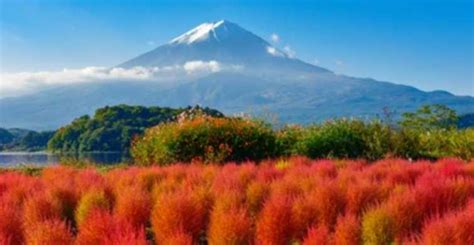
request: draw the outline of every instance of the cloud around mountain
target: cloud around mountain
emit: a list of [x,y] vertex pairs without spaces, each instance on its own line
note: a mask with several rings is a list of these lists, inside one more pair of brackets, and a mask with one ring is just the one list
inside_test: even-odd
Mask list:
[[145,67],[139,66],[129,68],[117,67],[112,68],[93,66],[76,69],[65,69],[58,71],[22,72],[18,73],[4,73],[0,74],[0,97],[12,97],[26,94],[53,87],[83,83],[121,81],[148,81],[159,82],[170,81],[178,79],[183,79],[185,80],[192,79],[218,72],[225,71],[235,71],[243,69],[241,65],[236,65],[224,64],[214,60],[206,61],[196,60],[186,62],[182,65]]

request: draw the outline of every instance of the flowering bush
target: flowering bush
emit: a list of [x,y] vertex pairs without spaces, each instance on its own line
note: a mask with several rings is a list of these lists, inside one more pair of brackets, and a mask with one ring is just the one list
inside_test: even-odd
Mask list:
[[77,169],[70,167],[47,167],[37,174],[31,175],[10,170],[0,173],[0,244],[180,244],[362,244],[474,244],[474,162],[467,163],[457,159],[443,159],[433,163],[424,161],[414,162],[398,159],[387,159],[372,163],[348,160],[312,160],[302,157],[293,158],[263,161],[258,165],[253,162],[242,164],[210,165],[202,163],[181,164],[159,167],[123,167],[101,172],[91,168]]
[[188,162],[199,160],[206,162],[216,162],[254,160],[258,160],[274,156],[275,152],[275,135],[269,126],[261,122],[248,119],[232,118],[221,118],[200,117],[188,120],[159,125],[146,131],[145,135],[140,139],[133,143],[131,152],[137,163],[144,165],[159,164],[167,164],[175,162]]

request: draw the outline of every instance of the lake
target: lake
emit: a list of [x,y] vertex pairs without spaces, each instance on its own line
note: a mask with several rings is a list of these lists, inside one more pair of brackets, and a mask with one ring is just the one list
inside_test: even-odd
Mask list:
[[47,165],[58,164],[62,160],[66,159],[71,160],[71,159],[78,160],[86,160],[91,161],[95,163],[102,164],[113,164],[127,161],[130,159],[122,153],[112,152],[105,152],[83,153],[61,154],[52,153],[44,152],[0,152],[0,167],[14,166],[19,165],[25,164],[32,165]]

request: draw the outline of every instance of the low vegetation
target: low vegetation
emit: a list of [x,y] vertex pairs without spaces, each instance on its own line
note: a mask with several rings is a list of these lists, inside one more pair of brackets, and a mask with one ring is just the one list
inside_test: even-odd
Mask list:
[[441,106],[422,107],[417,113],[406,113],[403,120],[397,125],[392,125],[381,120],[365,121],[354,119],[338,119],[304,127],[300,126],[286,126],[277,130],[272,129],[270,125],[257,120],[245,118],[222,118],[200,117],[163,124],[148,129],[143,136],[136,139],[133,144],[131,151],[136,163],[141,165],[166,164],[177,162],[183,162],[202,161],[210,163],[220,163],[230,161],[242,162],[248,160],[258,161],[266,158],[296,155],[302,155],[313,159],[328,158],[340,159],[340,158],[376,160],[391,157],[414,159],[437,159],[447,157],[456,157],[468,160],[474,158],[474,128],[458,129],[456,125],[456,117],[454,112],[448,108]]
[[387,159],[373,163],[347,160],[312,160],[302,157],[254,163],[213,165],[198,163],[167,166],[115,168],[100,172],[93,168],[73,168],[65,166],[49,166],[32,175],[12,170],[0,172],[0,244],[207,244],[424,244],[474,244],[474,162],[469,163],[454,159],[443,159],[434,163],[425,161],[412,162],[405,160]]
[[201,161],[218,163],[219,162],[233,161],[258,160],[273,157],[276,152],[276,137],[271,129],[270,125],[257,121],[238,118],[223,118],[199,117],[193,119],[159,125],[148,130],[143,137],[135,142],[132,147],[132,154],[136,163],[144,165],[161,164],[165,164],[175,162],[182,162]]

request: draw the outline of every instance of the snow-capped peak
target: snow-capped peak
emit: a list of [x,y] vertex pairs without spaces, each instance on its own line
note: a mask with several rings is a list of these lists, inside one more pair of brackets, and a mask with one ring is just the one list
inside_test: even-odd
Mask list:
[[170,43],[175,44],[180,44],[184,43],[186,44],[190,44],[197,41],[205,40],[211,35],[218,39],[218,38],[215,32],[215,29],[225,23],[224,19],[219,21],[211,23],[204,23],[185,33],[173,39]]

